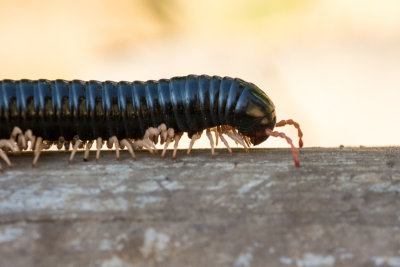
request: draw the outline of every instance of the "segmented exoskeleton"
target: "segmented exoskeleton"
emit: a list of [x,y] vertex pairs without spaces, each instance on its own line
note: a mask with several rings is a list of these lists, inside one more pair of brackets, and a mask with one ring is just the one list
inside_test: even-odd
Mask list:
[[276,123],[275,107],[266,94],[255,85],[236,78],[203,75],[201,76],[190,75],[183,77],[177,77],[155,81],[116,82],[48,80],[0,80],[0,144],[0,156],[8,159],[3,150],[17,151],[27,149],[27,142],[31,140],[31,149],[35,151],[36,161],[41,150],[55,144],[60,148],[64,145],[66,149],[71,141],[73,145],[72,159],[78,147],[86,146],[85,160],[93,140],[97,139],[98,155],[104,138],[109,141],[109,146],[114,143],[118,154],[119,146],[126,146],[134,157],[133,148],[144,147],[153,152],[159,136],[162,143],[166,142],[163,156],[169,143],[175,141],[174,158],[180,136],[186,131],[191,139],[189,153],[194,141],[200,137],[202,131],[206,130],[214,156],[214,146],[211,131],[216,133],[231,151],[223,135],[224,134],[247,148],[251,144],[256,145],[267,139],[269,135],[287,138],[292,147],[296,162],[298,162],[297,151],[291,143],[290,139],[283,134],[273,131],[274,127],[292,123],[299,131],[300,142],[302,134],[297,123],[291,120]]

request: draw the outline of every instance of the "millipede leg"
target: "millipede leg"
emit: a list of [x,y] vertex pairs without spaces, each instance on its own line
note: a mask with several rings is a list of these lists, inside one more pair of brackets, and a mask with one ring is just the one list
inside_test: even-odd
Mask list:
[[266,134],[270,136],[276,137],[280,137],[286,139],[287,143],[291,146],[291,149],[295,164],[296,167],[300,167],[300,163],[298,155],[298,151],[295,146],[294,146],[292,141],[291,138],[290,138],[283,133],[282,132],[272,131],[272,130],[267,128],[266,130]]
[[215,128],[210,129],[213,131],[214,131],[215,137],[216,140],[215,145],[218,146],[219,136],[218,130],[216,126]]
[[108,139],[110,140],[108,140],[111,145],[112,146],[108,148],[112,148],[113,143],[114,144],[116,155],[116,160],[119,160],[119,142],[116,136],[113,136]]
[[158,126],[158,129],[160,133],[160,144],[163,145],[167,138],[167,128],[165,123],[162,123],[162,124]]
[[36,137],[33,135],[31,130],[29,128],[25,133],[24,135],[27,142],[29,141],[31,142],[30,145],[30,150],[34,151],[35,145]]
[[10,136],[10,140],[17,143],[18,147],[20,151],[24,150],[26,145],[26,141],[22,131],[19,127],[14,127]]
[[84,161],[88,161],[88,159],[91,146],[92,148],[93,141],[89,141],[86,145],[83,159]]
[[[0,150],[0,158],[4,160],[9,167],[13,166],[12,165],[11,162],[8,157],[6,153],[1,149]],[[2,170],[1,164],[0,166],[1,170]]]
[[242,135],[239,133],[238,133],[243,139],[248,147],[250,147],[251,143],[250,139],[249,138],[249,137]]
[[16,141],[17,134],[18,135],[23,135],[23,134],[22,130],[18,127],[14,127],[10,136],[10,140]]
[[62,149],[62,148],[64,145],[65,140],[63,136],[60,136],[57,143],[57,148],[58,150]]
[[147,139],[151,142],[148,142],[153,148],[156,151],[155,143],[156,145],[158,141],[158,137],[160,134],[159,128],[149,127],[145,132],[143,139],[147,141]]
[[233,133],[235,132],[230,132],[225,130],[225,131],[222,132],[227,135],[230,138],[237,143],[238,143],[243,146],[245,151],[248,152],[248,148],[245,143],[241,136],[240,135]]
[[175,159],[176,157],[177,150],[179,142],[183,134],[184,133],[177,133],[176,135],[175,133],[174,140],[174,148],[172,158]]
[[145,147],[150,150],[152,154],[155,153],[157,153],[157,150],[154,143],[148,138],[144,139],[142,141]]
[[[17,136],[19,136],[24,135],[19,127],[14,127],[10,136],[10,139],[0,139],[0,158],[4,160],[9,167],[13,166],[12,165],[10,160],[7,155],[5,151],[19,152],[21,149],[17,142],[16,141]],[[2,167],[0,163],[0,171],[2,171]]]
[[[245,136],[243,136],[240,134],[238,132],[234,127],[232,130],[232,131],[235,136],[244,143],[242,145],[247,153],[249,151],[248,149],[250,146],[249,142],[247,142],[247,140]],[[240,141],[239,142],[240,144]]]
[[224,143],[230,154],[232,154],[232,151],[228,143],[224,137],[223,138],[223,134],[220,128],[221,127],[216,128],[218,129],[218,131],[221,141]]
[[164,157],[167,149],[171,141],[170,141],[168,138],[165,142],[164,148],[162,152],[161,157]]
[[173,141],[173,139],[175,135],[174,130],[173,128],[169,128],[167,131],[167,139],[166,137],[164,148],[162,152],[161,157],[164,157],[167,149],[171,141]]
[[24,135],[18,135],[18,139],[17,143],[20,150],[20,151],[28,149],[27,148],[27,143],[26,139]]
[[296,122],[291,119],[287,120],[282,120],[276,123],[275,126],[276,127],[281,127],[287,125],[293,125],[298,131],[299,142],[299,146],[300,148],[303,147],[303,143],[302,138],[303,134],[300,128],[300,127],[299,123]]
[[125,147],[125,145],[121,144],[121,141],[119,141],[119,146],[120,150],[123,150]]
[[113,144],[111,140],[111,138],[108,138],[110,139],[106,141],[106,145],[108,149],[112,149]]
[[213,158],[214,155],[214,143],[210,129],[207,129],[206,132],[206,134],[210,142],[211,148],[211,154]]
[[18,152],[19,150],[19,149],[16,143],[11,140],[7,139],[1,139],[0,142],[0,148],[6,148],[6,149],[14,152]]
[[46,140],[44,140],[43,143],[43,149],[49,149],[53,143],[53,142]]
[[160,133],[156,127],[153,135],[151,139],[152,142],[156,145],[158,142],[158,140]]
[[193,135],[190,142],[189,147],[187,151],[187,155],[189,155],[193,146],[195,141],[199,139],[201,136],[202,132],[200,132],[193,134]]
[[96,161],[100,160],[99,159],[101,149],[103,145],[103,142],[101,137],[98,137],[96,140],[96,149],[97,147],[96,156]]
[[120,144],[126,146],[134,161],[135,159],[136,161],[136,157],[135,154],[133,150],[132,144],[126,139],[122,139],[120,142]]
[[71,163],[75,155],[77,150],[82,143],[82,141],[78,139],[78,140],[75,141],[72,152],[71,152],[69,160],[69,163]]
[[143,147],[148,150],[151,154],[154,154],[153,148],[148,144],[150,143],[145,140],[141,139],[140,140],[136,140],[133,144],[133,148],[135,149],[136,148],[143,148]]
[[37,137],[35,142],[34,155],[34,159],[32,163],[33,166],[36,166],[36,164],[39,158],[42,148],[42,141],[43,141],[42,137]]

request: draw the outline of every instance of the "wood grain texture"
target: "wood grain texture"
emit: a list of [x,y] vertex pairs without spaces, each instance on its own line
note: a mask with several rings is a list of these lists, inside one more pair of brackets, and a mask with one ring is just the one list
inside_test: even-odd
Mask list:
[[10,157],[15,166],[0,173],[0,266],[307,266],[400,266],[400,148],[392,148],[348,148],[338,149],[312,148],[300,150],[301,168],[295,168],[289,149],[255,149],[248,153],[236,149],[231,157],[225,150],[216,150],[216,158],[211,158],[209,150],[194,150],[190,157],[178,150],[178,160],[165,159],[143,152],[137,152],[137,161],[132,161],[126,151],[121,154],[120,161],[115,161],[113,152],[105,152],[97,164],[93,159],[83,163],[80,153],[72,164],[67,163],[68,153],[43,152],[37,168],[31,168],[32,153]]

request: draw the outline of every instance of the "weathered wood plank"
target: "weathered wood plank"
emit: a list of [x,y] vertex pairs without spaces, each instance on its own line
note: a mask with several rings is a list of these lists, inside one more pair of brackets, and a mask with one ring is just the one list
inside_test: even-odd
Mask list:
[[159,158],[144,152],[137,153],[138,161],[132,161],[127,152],[122,153],[121,160],[115,161],[113,152],[105,152],[98,164],[94,160],[82,162],[80,154],[72,164],[67,163],[68,154],[48,152],[43,153],[36,169],[31,167],[31,153],[12,157],[14,167],[0,174],[0,266],[186,266],[386,266],[400,266],[400,148],[314,149],[302,149],[300,155],[302,168],[295,168],[288,149],[273,149],[251,150],[250,154],[237,149],[231,157],[225,150],[217,150],[216,158],[211,158],[208,150],[195,150],[190,157],[180,151],[177,160]]

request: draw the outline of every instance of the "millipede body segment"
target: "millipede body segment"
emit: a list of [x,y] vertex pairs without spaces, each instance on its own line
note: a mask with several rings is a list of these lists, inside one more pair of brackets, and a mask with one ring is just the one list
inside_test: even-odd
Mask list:
[[[266,129],[272,131],[276,123],[275,107],[267,95],[255,85],[236,78],[201,75],[203,76],[189,75],[188,76],[142,82],[138,81],[128,82],[66,80],[0,80],[0,151],[0,156],[4,155],[4,151],[13,151],[27,149],[26,142],[31,141],[31,149],[37,152],[53,144],[60,148],[72,142],[74,150],[86,145],[87,154],[93,140],[107,140],[118,149],[126,146],[133,149],[144,147],[153,152],[159,136],[162,143],[176,142],[176,147],[182,133],[187,132],[192,141],[189,150],[205,129],[213,149],[212,136],[208,132],[213,131],[225,143],[224,134],[247,148],[250,144],[257,145],[275,134],[266,134]],[[279,122],[279,127],[289,123],[299,129],[299,138],[302,134],[296,122],[288,121]],[[37,138],[41,137],[40,144],[36,144]]]

